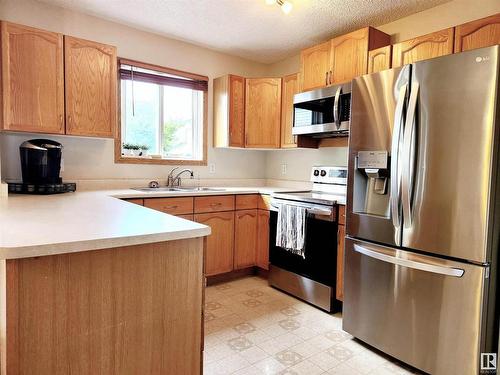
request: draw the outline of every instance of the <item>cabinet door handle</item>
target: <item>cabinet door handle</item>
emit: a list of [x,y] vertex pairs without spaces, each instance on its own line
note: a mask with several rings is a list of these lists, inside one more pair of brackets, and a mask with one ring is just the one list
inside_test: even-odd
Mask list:
[[328,83],[332,84],[333,82],[333,72],[331,69],[330,74],[330,82]]
[[329,74],[328,70],[325,74],[325,84],[328,85],[328,78]]

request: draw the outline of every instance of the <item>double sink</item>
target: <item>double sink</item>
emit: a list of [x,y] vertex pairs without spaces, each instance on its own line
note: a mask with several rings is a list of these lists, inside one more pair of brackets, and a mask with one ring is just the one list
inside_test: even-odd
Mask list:
[[210,192],[225,191],[227,190],[222,188],[200,187],[145,187],[141,188],[133,188],[133,190],[135,190],[145,192],[165,192],[169,191],[174,192],[200,192],[198,191],[206,192]]

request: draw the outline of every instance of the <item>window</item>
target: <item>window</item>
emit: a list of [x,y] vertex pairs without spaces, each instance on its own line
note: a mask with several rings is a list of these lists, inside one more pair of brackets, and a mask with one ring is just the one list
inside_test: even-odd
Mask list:
[[[185,164],[204,164],[206,160],[205,140],[206,136],[206,101],[208,78],[191,74],[122,59],[119,61],[121,84],[121,118],[120,161],[148,159],[144,162],[156,161],[161,162],[169,161],[173,164],[181,162]],[[128,151],[140,147],[139,151]]]

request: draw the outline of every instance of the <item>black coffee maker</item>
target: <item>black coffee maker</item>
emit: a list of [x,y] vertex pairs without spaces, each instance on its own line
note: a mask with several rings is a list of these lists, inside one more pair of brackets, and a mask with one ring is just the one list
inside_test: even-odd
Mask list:
[[9,192],[16,193],[46,194],[61,193],[76,190],[76,184],[72,183],[63,183],[60,176],[63,145],[55,141],[46,139],[34,139],[23,142],[20,146],[20,158],[23,183],[9,183]]
[[60,184],[62,181],[60,177],[62,146],[60,143],[51,140],[43,139],[36,139],[23,142],[20,146],[20,155],[23,183],[28,184]]

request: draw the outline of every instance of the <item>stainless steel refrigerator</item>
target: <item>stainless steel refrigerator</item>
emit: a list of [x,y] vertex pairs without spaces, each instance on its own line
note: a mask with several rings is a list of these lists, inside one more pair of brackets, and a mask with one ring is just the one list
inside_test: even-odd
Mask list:
[[343,328],[357,338],[419,369],[432,374],[476,374],[491,362],[492,356],[481,357],[481,353],[496,352],[498,343],[498,312],[496,294],[500,217],[500,178],[498,158],[500,129],[499,70],[500,45],[428,60],[357,78],[353,81],[349,155],[343,322]]

